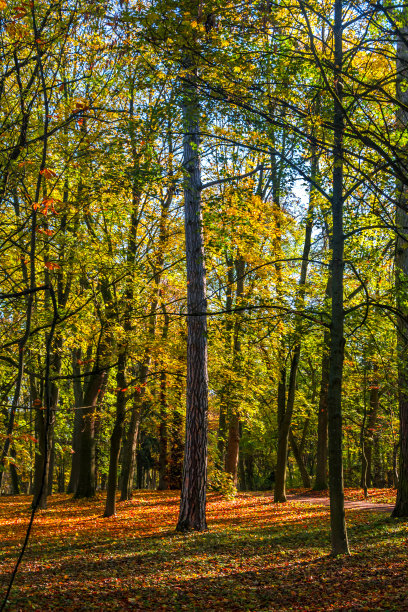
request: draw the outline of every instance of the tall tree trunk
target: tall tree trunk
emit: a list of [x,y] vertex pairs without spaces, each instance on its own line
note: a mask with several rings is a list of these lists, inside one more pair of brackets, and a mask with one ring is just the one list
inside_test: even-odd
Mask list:
[[84,406],[82,412],[83,421],[79,447],[79,472],[78,485],[75,494],[75,498],[94,497],[96,490],[95,447],[95,421],[98,402],[103,391],[107,374],[99,369],[100,365],[97,363],[95,370],[90,374],[84,395]]
[[168,416],[167,393],[167,378],[165,372],[160,372],[160,414],[159,437],[159,479],[158,490],[164,490],[168,489],[168,429],[167,424]]
[[330,362],[329,358],[330,344],[330,332],[326,329],[324,333],[322,350],[321,373],[321,379],[318,410],[317,445],[316,473],[315,477],[314,490],[326,490],[328,487],[327,472],[327,462],[328,450],[327,446],[328,440],[328,391]]
[[[166,244],[168,233],[167,227],[168,213],[174,193],[175,186],[172,182],[165,198],[162,204],[160,220],[159,240],[159,244],[155,259],[154,279],[155,283],[154,296],[150,306],[149,321],[147,335],[147,344],[142,365],[139,374],[140,386],[140,393],[136,396],[132,409],[130,422],[126,435],[123,447],[123,459],[121,475],[121,501],[130,500],[132,495],[136,456],[137,440],[143,400],[147,383],[150,366],[151,356],[151,345],[155,338],[156,324],[156,312],[158,303],[160,288],[160,281],[163,268]],[[171,138],[169,135],[169,153],[172,154],[172,147]],[[162,332],[167,335],[168,319],[164,327],[166,331]],[[132,251],[136,252],[136,245]]]
[[54,435],[51,444],[49,461],[48,476],[48,485],[47,492],[48,496],[52,495],[53,489],[54,468],[55,466],[55,437]]
[[[303,450],[302,446],[304,445],[299,446],[293,433],[291,428],[289,432],[289,437],[290,443],[294,457],[298,466],[301,476],[303,485],[306,489],[311,487],[311,480],[304,461],[302,454]],[[306,420],[304,426],[304,430],[306,430],[308,426],[308,420]],[[304,439],[304,436],[301,437]]]
[[[227,405],[230,387],[229,380],[226,379],[220,393],[220,406],[219,421],[217,435],[217,452],[216,465],[218,469],[223,469],[225,462],[225,452],[227,433]],[[232,288],[234,280],[233,269],[233,260],[226,254],[227,276],[228,281],[227,284],[225,309],[227,314],[225,322],[226,349],[229,353],[231,345],[232,317],[231,311],[232,305]]]
[[205,257],[202,222],[199,120],[199,107],[198,94],[195,82],[197,74],[193,56],[189,55],[184,58],[184,66],[190,75],[182,85],[183,148],[184,154],[184,190],[187,290],[187,378],[186,401],[186,434],[180,507],[177,530],[182,531],[194,530],[201,531],[207,529],[206,518],[207,454],[208,401],[206,287]]
[[[232,398],[229,419],[229,424],[225,466],[225,471],[231,475],[234,486],[237,487],[238,477],[239,447],[240,439],[240,420],[239,407],[241,396],[241,389],[235,385],[234,393]],[[240,333],[241,323],[236,314],[234,325],[232,365],[233,371],[239,374],[241,364],[241,348]],[[240,307],[244,292],[245,259],[239,254],[235,262],[236,282],[236,306]],[[238,376],[239,380],[242,377]]]
[[332,305],[329,384],[328,395],[329,470],[330,512],[332,555],[349,554],[345,520],[344,501],[342,447],[342,384],[345,340],[344,335],[343,279],[344,272],[343,193],[343,143],[344,121],[342,102],[343,95],[342,74],[342,63],[343,59],[342,40],[343,14],[342,0],[335,0],[334,7],[334,81],[335,85],[334,108],[333,186],[332,203],[332,255],[331,264],[332,286]]
[[177,391],[176,406],[172,416],[171,435],[170,450],[169,473],[169,483],[170,489],[180,489],[181,487],[182,474],[183,452],[184,448],[183,441],[183,421],[181,411],[181,405],[182,401],[181,396],[182,391]]
[[285,366],[280,369],[279,376],[277,398],[278,439],[276,468],[275,473],[274,498],[274,503],[286,502],[286,480],[287,458],[287,440],[282,436],[283,428],[283,423],[286,412],[286,379],[287,375]]
[[[73,380],[74,402],[74,421],[72,439],[72,452],[70,478],[67,489],[67,493],[75,493],[78,485],[80,460],[80,441],[83,422],[83,393],[80,375],[80,367],[78,363],[81,359],[81,349],[74,349],[72,353],[72,369],[74,377]],[[89,347],[87,353],[87,360],[91,358],[93,348]]]
[[373,372],[370,378],[369,391],[370,389],[369,400],[369,408],[368,417],[364,423],[362,429],[362,450],[364,451],[362,454],[362,463],[361,486],[367,488],[373,485],[373,478],[372,457],[374,432],[376,424],[379,408],[378,368],[378,364],[373,364]]
[[130,500],[132,496],[136,456],[137,443],[143,403],[143,399],[147,382],[147,377],[150,364],[150,350],[145,355],[145,361],[142,365],[140,371],[140,378],[141,384],[139,392],[135,396],[131,412],[131,416],[126,436],[123,447],[123,456],[121,476],[121,501]]
[[[158,490],[165,490],[169,488],[168,467],[168,411],[167,388],[167,378],[165,370],[166,365],[164,360],[161,360],[160,385],[160,392],[159,396],[160,410],[159,441],[159,477]],[[162,341],[164,345],[168,335],[169,323],[169,317],[164,307],[164,321],[162,333]]]
[[[59,397],[59,388],[53,380],[50,385],[50,408],[49,412],[42,407],[36,407],[36,415],[37,433],[39,442],[38,453],[36,456],[34,481],[33,490],[33,504],[36,503],[40,490],[42,490],[41,497],[39,501],[39,507],[44,510],[47,506],[47,497],[52,486],[53,466],[52,450],[54,443],[54,434],[55,416],[58,405]],[[58,334],[56,337],[53,353],[51,360],[51,371],[54,376],[60,373],[62,362],[61,356],[62,342],[62,337]],[[31,386],[32,393],[35,393],[33,382]],[[46,421],[49,417],[48,427]]]
[[116,511],[116,490],[118,474],[118,463],[126,410],[126,377],[125,373],[126,361],[126,348],[122,347],[119,354],[118,361],[118,366],[116,380],[118,390],[116,401],[116,411],[115,422],[110,441],[110,454],[106,502],[105,506],[104,517],[109,517],[115,515]]
[[[395,279],[397,308],[401,314],[398,318],[397,323],[398,384],[399,411],[400,425],[399,435],[400,439],[399,470],[396,505],[393,511],[393,517],[408,517],[408,305],[407,301],[408,289],[408,179],[403,183],[398,184],[399,200],[396,212],[396,224],[398,232],[396,241],[395,262]],[[406,107],[398,111],[397,119],[400,128],[405,134],[408,126],[408,114],[406,108],[408,101],[408,47],[407,43],[408,25],[404,24],[397,45],[397,98]],[[401,165],[405,173],[408,154],[401,161]]]
[[[295,399],[297,374],[301,352],[301,344],[302,324],[301,319],[297,318],[295,326],[295,339],[290,368],[287,400],[282,399],[282,393],[285,393],[286,371],[281,370],[278,386],[278,444],[274,496],[275,503],[286,502],[286,475],[289,437]],[[299,294],[297,298],[297,309],[299,310],[303,307],[309,255],[310,255],[312,230],[313,229],[314,189],[310,186],[309,201],[306,219],[305,235],[302,256],[302,262],[299,281]],[[312,145],[312,152],[311,176],[315,182],[318,172],[318,158],[315,145]],[[309,481],[310,487],[310,478],[304,474],[305,479]]]
[[[9,470],[10,468],[10,474],[12,486],[12,491],[13,495],[19,495],[20,493],[20,489],[19,478],[16,466],[14,463],[10,463]],[[15,449],[11,447],[10,451],[10,455],[14,460],[16,457],[16,453]]]

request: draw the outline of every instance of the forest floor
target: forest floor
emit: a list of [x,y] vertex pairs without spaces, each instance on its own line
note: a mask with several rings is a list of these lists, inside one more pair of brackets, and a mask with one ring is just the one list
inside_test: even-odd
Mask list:
[[[113,610],[198,611],[226,610],[231,612],[264,610],[329,611],[408,611],[408,522],[390,517],[388,512],[350,507],[346,511],[351,557],[330,558],[328,507],[322,501],[327,493],[317,495],[305,490],[296,490],[286,504],[274,504],[270,493],[242,493],[230,501],[211,493],[208,499],[208,532],[183,535],[175,532],[179,498],[177,492],[136,491],[132,501],[119,503],[117,516],[103,519],[104,494],[100,493],[93,501],[73,501],[68,495],[53,495],[46,510],[37,513],[27,552],[20,567],[6,610],[69,611]],[[27,496],[0,498],[0,589],[3,596],[14,563],[19,553],[28,521],[31,499]],[[394,490],[369,490],[369,500],[374,504],[394,503]],[[362,491],[346,490],[346,498],[351,501],[363,501]],[[293,497],[300,493],[304,501]]]

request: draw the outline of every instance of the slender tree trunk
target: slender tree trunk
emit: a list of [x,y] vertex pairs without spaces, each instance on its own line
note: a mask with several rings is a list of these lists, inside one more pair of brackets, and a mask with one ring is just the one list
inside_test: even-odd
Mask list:
[[333,555],[349,554],[345,520],[344,501],[342,448],[342,384],[345,340],[344,333],[343,280],[344,271],[343,194],[343,143],[344,121],[342,105],[342,41],[343,13],[342,0],[335,0],[334,6],[335,12],[334,33],[334,79],[335,87],[334,110],[333,184],[332,205],[332,216],[333,226],[331,272],[332,278],[332,305],[329,384],[328,395],[329,470],[331,538]]
[[[74,349],[72,353],[72,369],[74,377],[73,380],[74,402],[74,420],[72,440],[72,452],[70,478],[67,489],[67,493],[74,494],[78,486],[79,472],[79,453],[81,433],[83,422],[83,393],[80,375],[80,368],[78,364],[81,357],[81,349]],[[91,348],[88,348],[87,355],[87,361],[91,356]]]
[[[12,486],[12,491],[13,495],[19,495],[20,493],[20,487],[18,474],[16,466],[14,463],[10,463],[10,468],[9,466]],[[10,455],[14,460],[16,457],[16,452],[13,446],[10,450]]]
[[[52,450],[54,445],[54,432],[55,416],[59,398],[59,389],[55,382],[51,382],[50,397],[50,410],[48,415],[46,410],[42,407],[36,407],[36,421],[38,440],[39,440],[38,453],[36,456],[34,481],[33,490],[33,505],[36,501],[42,486],[42,493],[39,502],[39,507],[44,510],[47,506],[47,497],[52,486],[53,466]],[[57,376],[60,372],[62,363],[61,357],[62,338],[58,335],[56,338],[54,350],[51,361],[52,374]],[[32,381],[31,386],[31,394],[35,393],[34,384]],[[46,419],[49,417],[50,421],[47,428]],[[44,474],[44,462],[47,466]]]
[[133,484],[136,458],[137,443],[143,402],[150,362],[150,353],[145,354],[145,363],[141,365],[140,380],[142,381],[139,393],[134,398],[130,420],[123,448],[123,456],[121,478],[121,495],[120,500],[124,501],[132,499]]
[[378,376],[377,374],[378,368],[377,364],[373,364],[373,373],[370,377],[369,411],[368,413],[368,417],[362,428],[362,446],[364,450],[362,454],[362,471],[361,486],[367,488],[372,486],[373,482],[373,476],[372,457],[374,432],[376,424],[379,408],[379,397]]
[[[227,433],[227,405],[230,387],[229,380],[226,380],[222,388],[220,395],[220,408],[218,429],[217,436],[217,455],[216,464],[219,469],[223,469],[225,462],[225,452]],[[232,258],[226,256],[227,274],[228,282],[226,292],[226,301],[225,306],[226,314],[225,332],[226,340],[226,349],[229,353],[231,345],[231,330],[232,332],[231,316],[230,312],[232,307],[232,288],[234,280],[233,273],[233,267]]]
[[[287,402],[280,399],[280,394],[284,391],[283,386],[285,382],[286,374],[281,373],[281,378],[278,389],[278,435],[278,444],[274,498],[275,502],[286,502],[286,474],[289,438],[295,399],[297,374],[301,352],[302,320],[297,318],[295,329],[295,344],[293,350],[290,369]],[[297,310],[302,309],[304,302],[304,297],[311,243],[313,224],[313,216],[315,195],[313,186],[310,186],[309,201],[306,219],[305,235],[302,256],[302,262],[299,283],[299,294],[297,298]],[[318,159],[316,147],[313,143],[312,149],[311,177],[315,182],[318,172]],[[304,469],[303,478],[310,484],[310,477]]]
[[204,245],[202,224],[199,119],[199,105],[197,89],[195,85],[196,71],[193,58],[189,56],[184,59],[185,68],[189,71],[191,78],[182,85],[182,100],[184,165],[184,190],[187,290],[187,374],[186,407],[186,434],[180,507],[177,530],[182,531],[194,530],[201,531],[206,530],[207,442],[208,396],[207,352],[206,281]]
[[[163,267],[166,243],[167,239],[167,225],[168,213],[172,200],[174,192],[174,184],[172,184],[162,205],[160,221],[159,241],[159,245],[155,260],[155,272],[154,276],[155,284],[155,294],[150,306],[149,321],[147,335],[147,345],[142,365],[140,369],[139,377],[141,386],[139,394],[136,396],[132,409],[131,417],[123,448],[123,459],[121,477],[121,501],[130,500],[132,495],[136,456],[137,440],[141,415],[142,404],[146,388],[150,365],[151,357],[151,344],[154,340],[156,328],[156,313],[158,302],[160,287],[160,280]],[[170,136],[169,139],[169,152],[172,153],[172,146]],[[168,326],[168,319],[164,329],[166,330]]]
[[170,489],[181,489],[183,454],[183,433],[182,429],[183,421],[181,413],[181,396],[179,399],[178,405],[173,413],[171,431],[170,457],[169,466],[169,483]]
[[274,503],[286,502],[286,480],[287,458],[287,442],[282,434],[283,432],[283,423],[286,412],[286,368],[281,368],[280,373],[280,378],[278,383],[277,404],[278,432],[277,460],[275,474],[274,499]]
[[238,413],[233,413],[230,417],[226,456],[225,465],[225,471],[231,475],[234,486],[237,486],[238,474],[239,451],[240,433],[240,422]]
[[240,452],[239,457],[239,490],[242,491],[247,491],[247,487],[246,478],[245,468],[244,457],[242,452]]
[[119,354],[118,361],[118,366],[116,380],[118,390],[116,402],[116,414],[114,427],[111,435],[110,446],[110,455],[106,502],[105,506],[104,517],[109,517],[115,515],[116,511],[116,490],[118,475],[118,466],[119,456],[126,410],[126,386],[127,386],[125,373],[126,361],[126,349],[123,347]]
[[276,473],[276,480],[274,494],[274,499],[275,503],[282,502],[286,502],[286,475],[288,451],[290,424],[291,426],[295,396],[297,371],[300,357],[300,343],[297,343],[292,356],[288,388],[288,394],[285,411],[279,424],[278,437],[278,447]]
[[[311,480],[304,461],[302,455],[302,450],[298,445],[295,437],[291,429],[290,429],[289,433],[289,437],[290,443],[294,457],[298,466],[301,476],[303,485],[306,489],[311,487]],[[307,421],[304,425],[307,426]]]
[[328,488],[327,472],[327,462],[328,450],[327,446],[328,438],[328,390],[330,363],[329,359],[330,343],[330,334],[329,330],[325,330],[323,340],[321,371],[321,378],[318,410],[317,447],[316,472],[314,486],[314,490],[325,490]]
[[[238,477],[239,449],[240,437],[240,420],[239,407],[241,395],[241,389],[235,385],[234,394],[231,401],[228,436],[225,465],[225,472],[231,474],[234,486],[237,487]],[[240,333],[241,323],[236,315],[234,326],[234,342],[232,360],[232,366],[234,371],[238,374],[240,380],[241,354],[241,348]],[[238,255],[235,264],[235,268],[237,280],[236,295],[236,306],[240,306],[244,291],[244,284],[245,262],[242,256]]]
[[49,461],[48,476],[48,485],[47,492],[48,496],[52,495],[53,491],[53,480],[54,476],[55,458],[55,442],[54,435],[51,444]]
[[[399,413],[400,423],[399,436],[400,440],[399,457],[399,470],[396,505],[393,511],[393,517],[408,517],[408,308],[407,304],[408,284],[408,178],[405,183],[398,185],[399,200],[396,212],[396,224],[398,232],[396,241],[395,262],[395,278],[397,307],[401,314],[398,318],[397,323],[398,384]],[[408,80],[408,46],[406,42],[408,34],[408,25],[404,25],[397,46],[397,99],[406,106],[408,102],[408,92],[407,88]],[[399,109],[397,119],[400,129],[406,131],[408,124],[408,112],[404,109]],[[401,161],[401,165],[406,173],[406,165],[408,154]]]
[[[160,373],[160,415],[159,438],[159,479],[158,490],[165,490],[169,488],[168,481],[168,429],[167,424],[168,416],[167,393],[167,379],[165,371]],[[161,367],[165,367],[163,363]]]

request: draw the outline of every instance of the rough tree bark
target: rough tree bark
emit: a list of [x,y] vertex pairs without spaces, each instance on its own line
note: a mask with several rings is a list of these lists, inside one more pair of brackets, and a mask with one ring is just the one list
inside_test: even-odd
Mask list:
[[329,385],[328,392],[329,471],[330,511],[332,555],[349,554],[345,520],[343,476],[342,443],[342,384],[345,340],[344,335],[344,307],[343,284],[344,269],[343,196],[343,145],[344,117],[342,103],[343,96],[342,73],[343,52],[342,45],[343,11],[342,0],[334,0],[334,81],[335,85],[333,125],[334,129],[333,164],[332,224],[332,252],[331,265],[332,287],[332,302]]
[[[396,504],[392,514],[395,517],[408,517],[408,296],[408,178],[404,183],[400,181],[397,187],[399,199],[396,211],[396,221],[397,233],[395,259],[395,279],[397,308],[401,314],[397,321],[398,384],[400,429],[399,434],[400,440],[399,473]],[[397,120],[400,129],[406,133],[408,126],[408,114],[406,110],[408,102],[408,47],[407,43],[408,31],[408,25],[403,26],[397,45],[397,99],[406,106],[397,112]],[[401,161],[401,165],[406,172],[408,153]]]
[[195,84],[197,73],[194,57],[187,53],[183,63],[188,77],[181,85],[181,106],[183,122],[184,184],[185,229],[187,281],[187,379],[186,398],[186,432],[180,508],[177,529],[179,531],[197,530],[202,531],[207,528],[206,519],[207,451],[208,389],[207,356],[206,275],[204,259],[204,247],[201,202],[201,183],[199,121],[199,104],[197,88]]

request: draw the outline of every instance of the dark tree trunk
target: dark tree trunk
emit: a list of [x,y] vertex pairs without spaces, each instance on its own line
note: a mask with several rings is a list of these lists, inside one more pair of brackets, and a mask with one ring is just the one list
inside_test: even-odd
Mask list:
[[55,440],[53,439],[51,443],[50,455],[49,459],[48,478],[48,487],[47,492],[48,496],[52,495],[53,491],[54,465],[55,467]]
[[130,500],[132,496],[136,456],[137,443],[142,410],[143,400],[149,367],[150,359],[148,355],[148,361],[141,366],[141,374],[140,378],[143,382],[137,395],[135,396],[131,412],[131,416],[123,447],[123,456],[121,478],[121,494],[120,501]]
[[[216,467],[221,470],[225,467],[225,452],[227,437],[227,404],[229,396],[230,385],[229,380],[226,380],[221,390],[220,397],[220,408],[218,429],[217,436],[217,450]],[[227,314],[225,321],[226,350],[228,354],[231,346],[231,341],[232,321],[230,312],[232,307],[232,288],[234,280],[233,267],[233,259],[227,256],[226,259],[228,284],[227,282],[225,310]]]
[[246,473],[246,478],[247,490],[251,491],[254,490],[254,461],[253,454],[248,452],[245,454],[244,461]]
[[83,420],[79,448],[79,472],[78,485],[75,494],[75,498],[94,497],[96,490],[95,440],[95,423],[98,401],[103,393],[104,386],[106,378],[106,371],[96,370],[89,377],[84,395],[84,407],[82,411]]
[[238,414],[234,413],[230,416],[226,456],[225,463],[225,471],[231,475],[234,486],[237,486],[239,453],[240,431],[240,423]]
[[160,377],[160,415],[159,438],[159,479],[158,490],[165,490],[169,488],[168,479],[168,432],[167,421],[168,417],[167,394],[167,381],[165,372],[161,372]]
[[[78,364],[81,357],[81,349],[74,349],[72,355],[73,387],[75,404],[74,421],[72,441],[72,448],[73,452],[71,460],[71,467],[70,478],[67,489],[67,493],[71,494],[75,493],[78,485],[79,475],[79,452],[82,426],[83,424],[83,393],[80,375],[80,368]],[[91,358],[92,353],[90,348],[88,348],[87,355],[87,360]]]
[[[38,507],[44,510],[47,506],[47,497],[52,486],[53,468],[53,462],[52,451],[54,444],[54,434],[55,416],[59,398],[59,389],[55,382],[51,382],[50,387],[50,404],[48,412],[43,406],[36,408],[36,426],[38,442],[38,452],[35,458],[35,463],[33,493],[33,506],[37,501],[38,496],[41,491],[41,496],[38,502]],[[61,356],[62,340],[60,336],[57,336],[55,349],[51,361],[52,374],[57,376],[60,372],[62,363]],[[31,385],[32,398],[35,395],[38,402],[38,397],[36,393],[34,382],[32,380]]]
[[286,368],[282,368],[280,371],[280,378],[278,384],[277,406],[278,428],[278,437],[277,458],[275,474],[274,499],[275,503],[286,502],[286,480],[287,458],[287,438],[284,437],[283,423],[286,412]]
[[[13,495],[19,495],[20,493],[20,487],[18,474],[16,466],[14,463],[10,463],[10,474],[12,487],[12,491]],[[13,446],[10,450],[10,455],[14,460],[16,457],[16,452]]]
[[379,409],[379,386],[378,377],[377,375],[378,367],[375,363],[373,366],[373,373],[370,379],[369,410],[367,419],[364,419],[362,430],[362,464],[361,485],[364,490],[373,485],[373,468],[372,464],[373,454],[373,443],[377,418]]
[[246,475],[245,470],[244,456],[242,452],[240,452],[239,457],[239,490],[242,491],[247,491]]
[[[303,485],[306,489],[311,487],[311,480],[308,472],[302,455],[303,449],[301,446],[299,446],[293,433],[290,428],[289,434],[289,438],[293,454],[299,469],[301,476]],[[308,421],[306,421],[304,426],[305,430],[308,426]]]
[[[408,178],[404,184],[398,184],[399,201],[396,212],[396,224],[398,231],[396,242],[395,261],[395,278],[397,307],[401,313],[397,322],[398,385],[399,410],[400,426],[399,435],[400,441],[398,486],[396,503],[393,513],[393,517],[408,517],[408,321],[407,295],[408,290]],[[404,24],[397,46],[397,99],[406,106],[398,111],[397,120],[400,128],[405,134],[408,124],[408,114],[405,109],[408,101],[408,92],[407,88],[408,78],[408,46],[406,42],[408,34],[408,25]],[[401,161],[402,168],[406,171],[407,154]]]
[[206,277],[201,202],[201,185],[199,119],[199,105],[197,89],[195,85],[196,73],[193,56],[184,57],[184,64],[191,77],[183,83],[182,99],[184,167],[184,190],[187,290],[187,377],[186,400],[186,432],[180,509],[177,527],[178,531],[196,530],[201,531],[206,530],[207,442],[208,395],[207,350],[207,320]]
[[176,490],[181,488],[183,454],[183,421],[180,409],[176,408],[173,415],[171,430],[170,458],[169,465],[169,483],[170,489]]
[[220,407],[218,427],[217,436],[217,450],[216,467],[221,470],[225,464],[225,449],[227,430],[227,408],[224,397],[224,393],[221,391],[220,403]]
[[[274,502],[286,502],[286,474],[289,438],[296,393],[296,383],[301,351],[302,321],[297,319],[295,329],[295,342],[293,350],[290,369],[287,400],[282,399],[281,394],[285,392],[285,384],[286,372],[280,371],[281,378],[278,387],[278,444],[274,496]],[[313,224],[313,214],[315,202],[315,195],[313,186],[310,187],[308,210],[306,220],[305,234],[299,283],[299,294],[297,298],[297,310],[302,310],[304,303],[304,297],[311,243]],[[311,176],[315,182],[318,172],[318,158],[315,145],[312,150]],[[310,483],[310,479],[305,469],[303,475],[304,479]]]
[[[234,486],[237,487],[238,477],[239,449],[240,439],[240,414],[239,407],[241,396],[241,392],[240,385],[236,384],[231,401],[231,406],[229,420],[228,439],[227,444],[225,464],[225,471],[231,475]],[[241,379],[240,371],[241,367],[241,344],[240,337],[241,323],[236,315],[234,325],[234,340],[232,360],[232,366],[239,379]],[[242,256],[238,255],[235,262],[236,280],[236,307],[240,306],[244,294],[245,262]]]
[[330,511],[332,555],[349,554],[345,520],[344,501],[342,448],[342,384],[345,340],[344,333],[343,280],[344,271],[343,194],[343,143],[344,121],[342,102],[342,39],[343,13],[342,0],[335,0],[334,7],[335,11],[333,32],[334,38],[334,81],[335,85],[334,112],[333,184],[332,205],[332,216],[333,226],[331,271],[332,281],[332,305],[329,384],[328,395],[329,470]]
[[118,390],[116,401],[116,414],[114,427],[111,435],[110,446],[110,454],[109,469],[107,485],[107,492],[104,516],[109,517],[115,515],[116,511],[116,490],[118,475],[118,463],[124,423],[126,411],[126,386],[127,386],[125,373],[126,361],[126,349],[123,347],[119,354],[116,381]]
[[330,346],[330,332],[325,329],[323,341],[323,350],[321,366],[321,377],[319,401],[318,411],[317,446],[316,473],[314,486],[314,490],[326,490],[328,487],[327,472],[327,462],[328,450],[327,446],[328,438],[328,391],[330,364],[329,356]]

